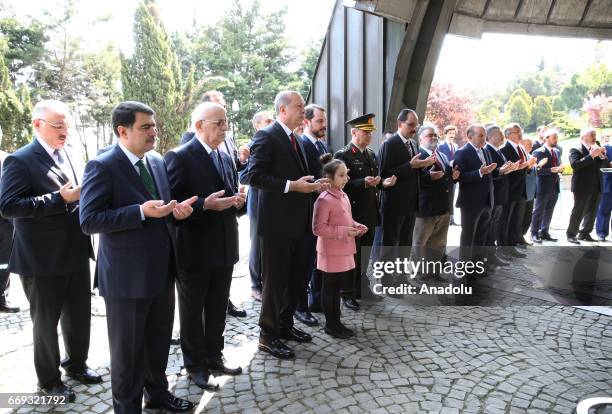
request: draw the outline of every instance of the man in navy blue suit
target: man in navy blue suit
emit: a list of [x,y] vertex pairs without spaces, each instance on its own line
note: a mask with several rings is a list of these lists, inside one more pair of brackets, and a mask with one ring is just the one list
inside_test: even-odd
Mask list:
[[[247,212],[249,219],[249,234],[251,243],[249,254],[249,270],[251,282],[251,296],[257,301],[261,302],[262,296],[261,259],[259,245],[259,238],[256,233],[259,190],[254,187],[249,187],[246,204]],[[274,122],[274,117],[272,112],[268,111],[261,111],[253,115],[252,124],[256,132]],[[250,155],[250,147],[253,141],[248,144],[242,146],[239,150],[239,156],[241,162],[247,163],[247,168],[242,169],[239,173],[240,184],[246,184],[245,180],[248,169],[248,162]]]
[[[322,140],[326,135],[327,118],[325,108],[316,104],[311,104],[305,107],[304,124],[304,133],[300,138],[303,146],[306,160],[310,173],[314,176],[314,180],[322,178],[322,165],[319,158],[324,154],[329,152],[326,143]],[[312,261],[312,272],[310,276],[310,285],[308,291],[299,302],[295,315],[296,319],[308,325],[313,326],[318,324],[317,318],[312,315],[311,311],[321,311],[321,290],[322,286],[321,273],[316,267],[315,263],[316,259],[316,238],[313,234],[311,247]],[[318,193],[313,193],[313,203],[318,198]]]
[[561,162],[561,153],[557,147],[558,139],[558,132],[554,129],[548,129],[544,134],[544,144],[531,153],[537,160],[538,165],[542,164],[537,170],[536,194],[535,203],[531,224],[531,237],[534,243],[542,243],[543,240],[550,241],[558,241],[550,235],[549,228],[552,217],[560,192],[560,174],[563,169]]
[[[446,125],[443,130],[444,138],[438,147],[438,151],[446,156],[449,161],[451,166],[453,165],[455,153],[459,148],[456,139],[458,138],[457,131],[457,127],[454,125]],[[450,203],[450,225],[457,225],[454,219],[454,198],[457,186],[454,182],[449,193]]]
[[477,124],[471,124],[465,133],[469,142],[455,153],[454,166],[460,170],[459,183],[459,192],[456,206],[461,208],[461,224],[462,228],[460,238],[461,253],[462,258],[471,259],[480,259],[482,255],[481,248],[486,245],[487,237],[491,216],[491,211],[494,206],[494,188],[493,179],[491,174],[497,166],[489,157],[488,152],[482,151],[485,144],[486,132],[484,126]]
[[[606,237],[608,236],[612,223],[611,222],[612,198],[612,172],[604,172],[602,176],[602,194],[597,212],[596,223],[596,231],[599,241],[606,241]],[[609,160],[608,168],[612,167],[612,143],[606,143],[603,148],[605,149],[607,159]]]
[[8,268],[10,272],[19,274],[30,306],[30,314],[33,326],[34,363],[40,393],[63,395],[68,403],[75,400],[75,392],[62,382],[60,370],[60,354],[57,329],[60,322],[67,357],[61,363],[67,375],[85,383],[97,383],[103,380],[86,365],[90,343],[90,321],[91,307],[89,259],[94,257],[90,238],[84,235],[79,226],[79,211],[80,179],[65,148],[68,135],[70,115],[68,107],[60,101],[46,100],[37,103],[31,112],[35,136],[31,142],[7,157],[3,164],[0,204],[0,212],[4,218],[14,219],[14,240]]
[[197,105],[192,114],[191,124],[196,133],[195,138],[183,145],[168,152],[165,157],[172,197],[176,199],[184,199],[195,193],[199,201],[194,202],[194,214],[177,225],[177,262],[179,271],[177,282],[181,331],[181,345],[185,367],[195,384],[205,389],[215,389],[216,385],[209,383],[209,371],[216,371],[235,376],[243,371],[240,367],[232,367],[227,364],[223,355],[226,314],[233,268],[238,259],[238,224],[236,218],[244,205],[246,194],[238,191],[238,178],[229,156],[219,150],[224,140],[228,126],[225,109],[217,103],[207,102]]
[[194,404],[169,393],[165,371],[167,364],[174,314],[174,284],[177,252],[175,220],[186,219],[193,211],[191,206],[197,199],[200,210],[204,202],[195,196],[180,203],[172,200],[164,162],[160,155],[150,151],[154,148],[157,132],[153,109],[139,102],[127,101],[119,104],[112,112],[113,129],[119,141],[113,148],[87,164],[82,188],[80,218],[81,227],[86,234],[99,234],[98,272],[100,295],[105,299],[111,359],[111,380],[114,412],[119,413],[141,413],[144,387],[146,408],[162,408],[174,412],[184,412],[193,409]]

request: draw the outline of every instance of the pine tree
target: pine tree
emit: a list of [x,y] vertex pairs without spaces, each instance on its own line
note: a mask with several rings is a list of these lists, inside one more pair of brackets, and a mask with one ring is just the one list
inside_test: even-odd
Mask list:
[[180,111],[184,106],[183,102],[182,79],[177,58],[171,49],[169,39],[161,22],[159,10],[154,0],[144,0],[139,5],[135,13],[133,30],[135,47],[133,54],[130,58],[122,57],[122,79],[124,99],[140,101],[152,107],[156,113],[155,117],[158,127],[158,136],[157,151],[164,153],[175,146],[187,125],[185,114]]

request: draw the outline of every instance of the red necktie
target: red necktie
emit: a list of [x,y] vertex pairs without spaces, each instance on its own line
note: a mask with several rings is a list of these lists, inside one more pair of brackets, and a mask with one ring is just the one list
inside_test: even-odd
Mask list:
[[451,158],[454,159],[454,145],[451,143],[449,143],[450,148]]
[[521,147],[519,146],[517,146],[517,149],[520,157],[521,163],[525,162],[526,158]]
[[440,171],[444,171],[445,170],[443,165],[440,159],[439,155],[437,151],[435,151],[434,154],[437,166],[439,167]]
[[297,142],[294,134],[293,131],[290,135],[291,141],[294,151],[298,152],[297,151]]
[[551,149],[552,159],[552,166],[554,167],[558,166],[558,162],[554,149]]

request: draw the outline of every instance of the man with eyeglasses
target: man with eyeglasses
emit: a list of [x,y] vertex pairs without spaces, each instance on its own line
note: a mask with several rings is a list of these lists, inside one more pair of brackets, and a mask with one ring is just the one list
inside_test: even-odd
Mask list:
[[[75,401],[75,392],[62,382],[59,366],[63,367],[67,375],[87,384],[102,382],[102,377],[90,369],[86,365],[90,341],[91,304],[89,258],[93,259],[93,252],[90,238],[83,234],[79,225],[79,214],[80,178],[75,172],[72,161],[64,148],[68,139],[69,111],[64,103],[53,100],[42,100],[35,105],[32,112],[32,122],[35,132],[35,137],[32,142],[7,157],[3,165],[0,202],[0,212],[3,217],[13,219],[15,230],[13,249],[9,264],[9,271],[20,275],[26,296],[30,304],[30,314],[33,325],[34,363],[40,392],[46,394],[58,394],[64,396],[67,402]],[[58,321],[60,323],[67,356],[61,363],[57,332]]]
[[[378,158],[380,175],[383,180],[392,176],[397,177],[395,185],[384,189],[381,196],[382,236],[382,259],[386,261],[394,261],[400,253],[399,247],[409,250],[404,251],[406,258],[409,254],[413,235],[415,219],[415,213],[418,207],[419,179],[419,169],[432,166],[435,162],[434,154],[424,159],[420,159],[419,148],[413,137],[418,127],[418,117],[415,111],[411,109],[402,109],[398,115],[397,120],[397,132],[383,143],[380,149]],[[384,275],[382,282],[388,286],[391,282],[389,275]]]
[[223,355],[226,314],[233,269],[238,259],[238,228],[237,215],[244,212],[243,208],[247,194],[238,191],[238,177],[231,160],[225,153],[218,151],[224,140],[227,129],[226,112],[222,106],[212,102],[203,102],[192,111],[191,124],[196,133],[195,138],[187,143],[168,152],[165,157],[172,196],[176,199],[184,199],[195,193],[199,198],[194,204],[194,213],[177,227],[177,260],[179,271],[177,286],[179,301],[181,347],[183,352],[184,365],[191,379],[201,388],[214,390],[219,387],[209,381],[209,370],[229,375],[239,375],[242,371],[241,367],[230,367]]
[[[419,205],[416,215],[413,238],[415,261],[423,257],[427,260],[438,261],[442,259],[447,242],[447,237],[450,220],[450,209],[451,201],[449,194],[454,183],[458,179],[460,174],[458,169],[454,169],[446,156],[438,150],[438,136],[434,127],[430,125],[420,127],[417,133],[420,144],[420,156],[422,160],[432,156],[436,157],[433,166],[420,169],[420,180]],[[437,273],[435,276],[440,277]]]
[[[245,169],[247,165],[247,160],[248,156],[244,156],[245,152],[243,147],[239,152],[233,136],[228,130],[228,122],[226,118],[225,121],[221,120],[217,121],[219,128],[224,121],[226,131],[224,140],[219,147],[219,151],[226,153],[232,161],[233,168],[239,172]],[[216,90],[212,90],[204,93],[202,97],[202,103],[207,102],[211,102],[216,103],[226,109],[227,107],[226,102],[222,93]],[[238,317],[246,317],[246,311],[235,306],[230,299],[228,303],[227,313],[231,316]],[[187,143],[197,135],[191,128],[183,134],[180,141],[180,145]]]

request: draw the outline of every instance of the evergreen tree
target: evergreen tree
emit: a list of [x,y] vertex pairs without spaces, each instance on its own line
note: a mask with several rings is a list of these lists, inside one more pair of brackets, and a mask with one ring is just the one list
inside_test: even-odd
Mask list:
[[122,57],[122,82],[124,99],[140,101],[152,107],[156,113],[155,117],[158,127],[158,137],[157,150],[164,153],[175,146],[178,142],[181,134],[187,126],[186,115],[180,111],[184,107],[181,75],[177,57],[171,49],[169,39],[161,22],[159,10],[154,0],[144,0],[139,5],[135,13],[133,30],[135,47],[133,54],[130,58]]
[[516,122],[520,124],[524,129],[530,124],[531,118],[531,112],[530,107],[525,100],[524,97],[519,94],[513,95],[509,102],[507,107],[506,114],[508,122]]
[[552,119],[552,106],[548,97],[542,96],[537,96],[534,100],[532,111],[532,115],[531,124],[533,126],[544,125],[550,123]]

